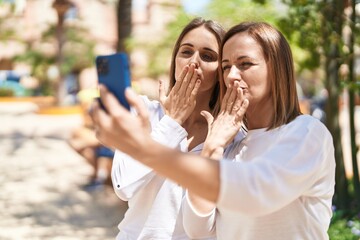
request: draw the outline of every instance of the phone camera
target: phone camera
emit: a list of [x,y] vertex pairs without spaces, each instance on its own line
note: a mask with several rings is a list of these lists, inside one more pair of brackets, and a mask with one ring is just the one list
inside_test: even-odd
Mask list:
[[98,74],[102,75],[106,75],[108,72],[109,67],[108,66],[108,60],[105,58],[98,58],[96,61]]

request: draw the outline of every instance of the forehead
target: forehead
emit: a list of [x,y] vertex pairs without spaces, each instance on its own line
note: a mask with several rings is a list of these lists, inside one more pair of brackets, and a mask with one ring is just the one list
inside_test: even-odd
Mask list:
[[214,34],[207,29],[203,26],[200,26],[200,27],[193,29],[186,34],[185,35],[180,44],[181,45],[186,43],[189,44],[193,45],[194,47],[205,48],[209,48],[217,52],[219,47],[217,40]]
[[261,45],[245,32],[241,32],[243,33],[237,33],[227,40],[223,47],[223,59],[236,58],[243,56],[254,58],[254,59],[263,58],[263,51]]

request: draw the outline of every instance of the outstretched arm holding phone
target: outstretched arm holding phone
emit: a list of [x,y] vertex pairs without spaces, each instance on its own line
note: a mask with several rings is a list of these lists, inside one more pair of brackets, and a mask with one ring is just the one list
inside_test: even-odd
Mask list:
[[[149,132],[148,117],[148,112],[137,95],[130,89],[126,89],[126,96],[130,104],[136,109],[138,116],[134,116],[122,106],[118,102],[114,96],[102,86],[100,88],[102,99],[109,112],[109,115],[97,106],[94,107],[94,112],[93,116],[94,120],[100,127],[97,132],[97,136],[100,141],[126,153],[150,167],[163,176],[169,178],[198,195],[215,203],[219,193],[219,165],[218,161],[192,154],[185,154],[169,148],[153,140]],[[234,103],[240,105],[234,108],[229,106],[228,110],[237,109],[237,111],[232,114],[243,115],[246,109],[248,102],[239,99],[244,96],[239,95]],[[225,147],[226,141],[223,146],[209,146],[208,152],[214,152],[216,149]],[[239,91],[234,87],[234,92]],[[122,136],[120,140],[118,136]]]

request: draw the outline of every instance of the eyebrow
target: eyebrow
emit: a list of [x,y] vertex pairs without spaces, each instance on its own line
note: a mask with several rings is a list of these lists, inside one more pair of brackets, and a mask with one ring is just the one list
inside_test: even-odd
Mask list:
[[[239,61],[237,60],[241,60],[245,58],[249,58],[255,60],[251,57],[247,56],[240,56],[235,60]],[[230,61],[227,59],[223,60],[222,59],[222,63],[227,63]]]
[[[179,48],[181,48],[183,46],[187,46],[194,47],[194,45],[190,43],[184,43],[180,45]],[[213,52],[216,54],[219,54],[217,52],[210,48],[206,47],[205,47],[202,49]]]

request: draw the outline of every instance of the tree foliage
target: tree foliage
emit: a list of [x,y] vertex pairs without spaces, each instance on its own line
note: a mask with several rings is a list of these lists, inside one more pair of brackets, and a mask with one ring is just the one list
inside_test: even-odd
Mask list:
[[[359,24],[356,24],[356,20],[351,21],[345,13],[349,10],[351,1],[325,0],[321,1],[283,0],[283,2],[289,6],[289,14],[278,23],[284,33],[295,43],[308,52],[307,56],[301,64],[302,69],[312,69],[319,68],[323,69],[324,75],[324,85],[328,91],[327,114],[327,126],[332,134],[334,141],[337,166],[336,171],[336,188],[334,200],[338,208],[347,211],[351,211],[351,203],[350,194],[348,188],[348,181],[345,174],[341,138],[341,131],[339,123],[339,107],[340,97],[344,88],[349,87],[350,92],[358,83],[354,81],[346,81],[343,76],[345,74],[339,69],[346,66],[351,70],[355,65],[349,60],[354,59],[354,45],[360,46],[358,39],[350,43],[349,39],[354,39],[359,34]],[[359,197],[359,184],[357,179],[354,184],[356,193]],[[354,111],[354,106],[350,106],[350,113]],[[356,157],[356,151],[353,151],[353,158]],[[358,202],[360,199],[353,199],[352,202]],[[352,166],[356,170],[357,166]],[[357,175],[357,171],[353,172]]]
[[[219,22],[226,28],[245,20],[265,20],[276,25],[277,20],[281,15],[276,10],[276,6],[269,2],[258,0],[259,1],[243,0],[214,0],[209,2],[208,6],[202,11],[201,16],[207,19],[211,19]],[[179,8],[176,16],[173,21],[168,24],[166,28],[166,34],[160,41],[143,46],[146,50],[148,55],[152,57],[148,67],[148,77],[156,78],[162,75],[167,75],[169,70],[169,62],[173,47],[178,36],[185,25],[197,15],[188,14],[181,8]]]
[[306,69],[314,70],[320,66],[320,57],[323,52],[321,48],[323,45],[323,39],[319,35],[321,32],[321,21],[322,17],[319,13],[322,4],[317,4],[315,0],[309,1],[292,1],[286,0],[285,3],[289,6],[288,11],[288,15],[280,19],[278,23],[279,27],[289,40],[294,44],[307,51],[302,60],[298,62],[299,72]]
[[143,47],[146,49],[148,56],[151,56],[149,63],[147,72],[149,77],[156,78],[165,75],[167,76],[169,71],[172,52],[175,42],[183,28],[194,16],[188,15],[181,8],[177,8],[177,16],[174,18],[175,20],[168,23],[166,27],[167,30],[164,36],[158,41],[153,43],[149,43]]
[[[83,69],[93,65],[93,60],[95,56],[94,51],[94,43],[90,40],[86,29],[78,26],[67,26],[64,32],[66,41],[62,50],[63,60],[59,70],[63,77],[72,72],[79,72]],[[31,75],[40,80],[42,89],[41,92],[45,95],[53,95],[55,93],[50,80],[47,74],[49,67],[50,67],[56,64],[56,55],[50,55],[43,51],[38,46],[42,44],[48,44],[53,45],[55,41],[55,35],[56,27],[54,24],[50,24],[47,29],[43,33],[40,42],[38,44],[26,42],[27,48],[25,53],[14,56],[13,60],[17,62],[22,62],[31,66]]]
[[283,15],[282,13],[277,10],[277,6],[271,1],[260,0],[256,1],[246,0],[212,0],[207,7],[206,12],[203,14],[207,17],[215,20],[220,22],[226,29],[234,25],[243,21],[266,21],[272,24],[277,25],[277,19]]
[[[31,40],[22,39],[13,24],[14,20],[18,16],[14,16],[14,3],[8,2],[0,2],[4,8],[8,8],[7,14],[0,17],[0,41],[14,41],[22,44],[26,46],[24,52],[13,57],[12,61],[19,63],[21,62],[31,66],[31,72],[29,73],[40,81],[41,94],[48,95],[54,94],[55,92],[47,74],[48,68],[56,64],[57,53],[48,54],[50,53],[43,50],[43,46],[52,46],[52,48],[56,48],[56,23],[49,24],[39,39]],[[93,65],[94,53],[94,42],[92,41],[87,29],[79,24],[74,24],[65,24],[64,35],[64,44],[61,50],[63,60],[60,66],[60,73],[62,77],[72,72],[78,72],[85,68]]]

